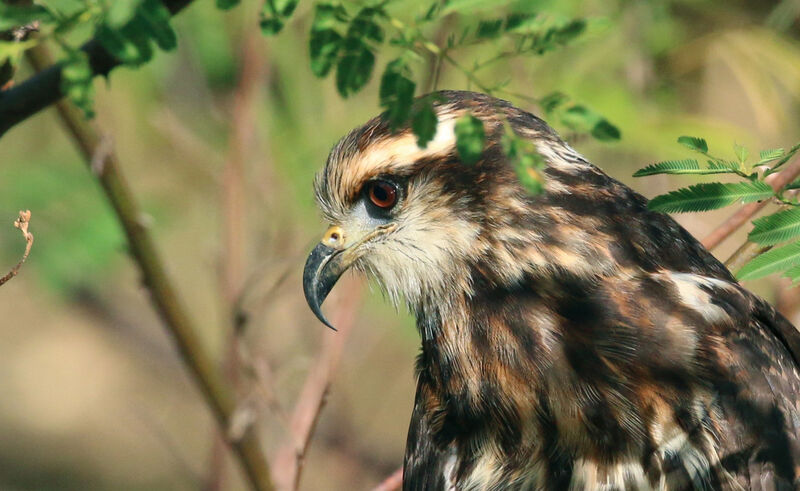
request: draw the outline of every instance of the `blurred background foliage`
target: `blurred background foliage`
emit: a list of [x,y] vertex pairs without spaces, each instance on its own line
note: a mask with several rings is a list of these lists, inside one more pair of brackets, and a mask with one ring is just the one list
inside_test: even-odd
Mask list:
[[[139,70],[119,69],[106,81],[96,79],[96,124],[118,152],[123,169],[149,216],[143,218],[150,226],[207,344],[223,359],[231,304],[225,263],[235,260],[242,270],[236,292],[247,318],[247,341],[254,356],[268,363],[273,405],[291,406],[321,343],[336,334],[322,327],[304,305],[300,280],[304,257],[324,229],[314,206],[310,183],[338,137],[380,111],[377,74],[362,91],[345,99],[338,95],[334,79],[318,79],[309,68],[308,36],[313,14],[313,2],[301,2],[278,36],[264,37],[258,26],[260,3],[244,0],[238,8],[222,12],[209,0],[196,2],[172,21],[179,39],[176,51],[161,53]],[[207,483],[214,435],[212,421],[162,329],[126,251],[124,237],[95,181],[50,109],[11,130],[0,142],[0,215],[9,221],[0,238],[0,259],[11,268],[24,246],[12,223],[19,209],[31,209],[36,244],[20,275],[0,290],[0,468],[0,489],[195,489]],[[702,135],[720,153],[738,143],[754,149],[792,146],[800,133],[800,1],[724,0],[543,0],[523,2],[529,8],[555,16],[588,18],[587,32],[573,43],[541,57],[504,59],[479,72],[486,84],[508,81],[507,91],[538,97],[558,90],[601,113],[622,132],[619,142],[599,142],[555,125],[589,160],[649,197],[692,182],[691,178],[664,176],[633,180],[632,172],[654,161],[687,157],[690,152],[674,144],[679,135]],[[368,489],[401,464],[414,391],[413,362],[419,339],[406,312],[394,313],[378,293],[369,290],[357,304],[357,317],[305,465],[301,489]],[[798,323],[796,292],[773,277],[746,285],[778,304]],[[258,424],[271,456],[287,430],[275,410],[262,410]],[[680,215],[678,220],[700,238],[731,213],[723,210],[701,215]],[[386,7],[398,19],[423,14],[429,2],[395,1]],[[437,88],[475,88],[463,74],[444,65]],[[241,161],[244,187],[226,191],[226,164]],[[723,260],[746,239],[747,227],[713,251]],[[334,309],[360,288],[355,278],[349,287],[336,288],[326,309]],[[497,50],[491,43],[469,48],[459,59],[482,59]],[[237,469],[228,461],[222,488],[243,488]],[[242,204],[242,214],[228,215],[231,192]],[[540,108],[522,98],[507,97],[522,107],[541,114]],[[380,67],[396,56],[387,48],[376,53]],[[414,67],[417,80],[426,78],[424,63]],[[15,79],[22,80],[31,74],[23,63]],[[240,224],[232,247],[230,220]],[[255,80],[249,93],[242,77]]]

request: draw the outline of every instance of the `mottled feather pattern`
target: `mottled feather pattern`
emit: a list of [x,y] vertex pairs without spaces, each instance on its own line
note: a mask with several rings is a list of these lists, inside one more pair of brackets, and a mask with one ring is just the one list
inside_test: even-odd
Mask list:
[[[404,197],[391,218],[398,226],[360,258],[355,266],[371,275],[395,303],[405,302],[416,317],[423,345],[417,363],[418,385],[408,438],[404,472],[405,490],[718,489],[797,489],[800,475],[800,334],[769,305],[737,284],[730,272],[669,216],[647,210],[646,199],[593,166],[566,144],[542,120],[507,103],[481,94],[447,91],[437,97],[438,132],[428,149],[417,148],[409,128],[392,133],[382,116],[349,134],[335,147],[314,187],[327,220],[362,229],[355,212],[364,182],[385,175],[404,183]],[[533,141],[547,162],[545,193],[532,197],[521,187],[500,146],[503,125],[510,123],[516,133]],[[471,167],[459,162],[452,135],[452,122],[469,111],[486,126],[487,145],[480,161]]]

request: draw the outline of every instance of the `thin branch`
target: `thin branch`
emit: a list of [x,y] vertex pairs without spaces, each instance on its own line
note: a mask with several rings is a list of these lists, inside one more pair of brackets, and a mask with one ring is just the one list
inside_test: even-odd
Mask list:
[[791,280],[787,279],[782,279],[782,281],[778,283],[776,295],[776,309],[788,319],[793,321],[797,315],[800,308],[800,288],[793,284]]
[[[133,258],[138,266],[155,307],[176,344],[181,357],[211,410],[219,428],[226,429],[235,408],[235,400],[197,334],[197,330],[176,291],[147,228],[141,211],[121,171],[118,159],[114,152],[109,149],[101,165],[96,165],[96,175],[124,231]],[[270,472],[260,444],[255,433],[250,431],[240,440],[229,442],[233,449],[252,487],[259,491],[273,489]],[[91,168],[98,152],[103,153],[100,135],[83,117],[79,109],[65,101],[58,101],[57,106],[59,117]],[[28,59],[37,71],[48,65],[51,57],[42,45],[28,51]]]
[[402,487],[403,479],[403,468],[401,467],[395,471],[376,486],[371,491],[394,491],[398,490]]
[[[238,374],[240,363],[237,346],[240,339],[236,323],[237,308],[247,268],[246,260],[247,244],[246,209],[246,161],[251,151],[255,133],[255,108],[259,106],[256,100],[265,69],[266,61],[259,49],[260,35],[254,31],[246,34],[241,44],[240,71],[238,83],[234,93],[231,127],[227,154],[223,171],[221,205],[222,212],[221,289],[227,318],[229,323],[225,358],[223,364],[226,377],[235,389],[239,384]],[[213,444],[207,483],[205,489],[209,491],[221,489],[224,478],[224,438],[220,433]]]
[[432,41],[439,49],[439,53],[428,52],[428,61],[424,80],[421,85],[427,94],[436,90],[441,76],[443,61],[442,53],[447,50],[446,41],[447,35],[456,19],[455,14],[449,14],[445,16],[433,37]]
[[1,286],[17,275],[20,269],[28,257],[34,240],[33,234],[27,231],[31,215],[31,211],[27,210],[19,212],[19,217],[15,220],[14,225],[16,228],[20,229],[26,241],[26,246],[22,257],[16,265],[4,276],[0,280],[0,286]]
[[464,67],[460,64],[451,56],[445,51],[441,51],[443,59],[450,63],[454,67],[460,71],[467,79],[477,87],[484,92],[489,93],[493,92],[493,90],[487,86],[470,70]]
[[[0,137],[6,133],[9,129],[45,108],[59,101],[64,95],[61,86],[61,81],[63,66],[58,63],[43,69],[38,73],[22,83],[18,84],[7,90],[0,92]],[[82,50],[87,54],[93,74],[106,76],[121,63],[106,51],[97,39],[93,39],[82,46]],[[193,2],[192,0],[161,0],[173,16]]]
[[[731,235],[768,204],[770,200],[765,200],[761,202],[750,203],[743,206],[702,240],[702,244],[706,249],[711,250],[716,247],[723,241]],[[796,158],[792,163],[779,172],[766,177],[765,182],[771,185],[774,190],[778,191],[795,180],[800,174],[800,158]]]
[[333,377],[337,369],[345,343],[355,323],[356,317],[356,308],[361,299],[363,287],[340,289],[348,292],[336,311],[332,321],[339,331],[335,333],[328,333],[323,347],[307,377],[291,416],[289,441],[280,448],[274,461],[275,481],[280,489],[291,490],[298,489],[305,457],[321,413],[325,405]]
[[753,242],[745,241],[724,263],[727,268],[732,271],[735,271],[739,269],[752,259],[772,248],[771,246],[761,246]]

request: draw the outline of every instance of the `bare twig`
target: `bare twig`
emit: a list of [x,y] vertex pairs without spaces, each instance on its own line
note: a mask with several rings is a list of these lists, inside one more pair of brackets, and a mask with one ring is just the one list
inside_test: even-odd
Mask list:
[[[240,365],[237,346],[240,339],[236,327],[236,310],[244,282],[246,267],[246,190],[245,163],[250,152],[255,134],[255,119],[254,108],[258,106],[256,99],[265,68],[265,58],[260,54],[258,33],[252,32],[245,35],[241,49],[239,81],[234,93],[232,121],[228,147],[228,154],[223,171],[221,207],[223,211],[222,230],[221,290],[227,316],[230,322],[224,364],[225,375],[235,388],[239,385],[238,369]],[[224,477],[223,439],[218,435],[213,446],[206,491],[221,489]],[[243,434],[255,422],[248,419],[242,423],[241,415],[253,415],[253,411],[242,411],[237,408],[238,421],[235,417],[227,433],[235,438]],[[243,428],[234,435],[230,430],[238,426]]]
[[732,271],[735,271],[739,269],[755,257],[772,248],[769,246],[760,246],[757,244],[746,240],[724,263],[727,268]]
[[19,212],[19,217],[15,220],[14,225],[16,228],[20,229],[26,241],[26,246],[22,257],[16,265],[4,276],[0,280],[0,286],[4,284],[12,278],[17,275],[21,267],[28,257],[34,240],[33,234],[28,231],[28,227],[31,215],[31,211],[28,210]]
[[[155,307],[176,344],[182,359],[200,389],[220,428],[227,428],[235,407],[235,400],[197,334],[197,330],[175,289],[146,226],[142,219],[143,215],[120,169],[118,159],[113,151],[109,151],[96,175],[125,233],[131,253],[138,266]],[[270,472],[256,434],[250,430],[241,440],[229,442],[235,453],[252,487],[258,490],[273,490]],[[60,118],[90,167],[101,146],[101,138],[95,128],[85,121],[80,111],[73,104],[59,100],[57,107]],[[42,45],[27,51],[28,59],[39,72],[51,63],[50,56]]]
[[396,491],[402,487],[403,477],[403,471],[402,467],[391,474],[375,487],[371,491]]
[[443,19],[434,36],[432,41],[441,51],[437,54],[428,52],[428,59],[425,74],[425,78],[421,85],[427,93],[435,91],[438,85],[441,75],[443,60],[442,53],[446,48],[446,37],[451,28],[456,18],[454,14],[449,14]]
[[275,483],[281,490],[296,490],[299,484],[306,453],[323,408],[346,341],[355,323],[357,304],[361,301],[362,287],[341,289],[349,292],[337,309],[332,321],[339,331],[329,333],[314,366],[310,370],[293,411],[290,421],[289,441],[280,448],[274,461]]
[[[715,229],[702,240],[702,244],[706,249],[710,250],[716,247],[723,241],[731,235],[743,225],[758,212],[768,204],[770,200],[765,200],[760,202],[752,203],[743,206],[735,213]],[[792,163],[779,172],[766,177],[765,182],[771,185],[774,190],[780,190],[800,176],[800,158],[796,158]]]

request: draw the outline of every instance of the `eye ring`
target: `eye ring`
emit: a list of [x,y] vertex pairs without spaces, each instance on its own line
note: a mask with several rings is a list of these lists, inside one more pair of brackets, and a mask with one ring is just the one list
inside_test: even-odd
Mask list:
[[375,180],[368,183],[366,190],[366,194],[372,204],[383,210],[389,210],[395,206],[398,200],[399,195],[398,186],[389,181],[383,180]]

